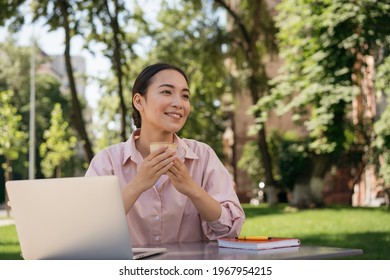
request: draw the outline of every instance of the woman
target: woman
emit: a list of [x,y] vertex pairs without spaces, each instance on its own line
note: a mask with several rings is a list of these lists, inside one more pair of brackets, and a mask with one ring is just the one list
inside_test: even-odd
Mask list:
[[[137,128],[132,134],[128,141],[111,146],[98,153],[91,162],[85,176],[115,175],[119,177],[131,237],[134,245],[154,244],[174,242],[186,242],[237,236],[241,230],[245,217],[233,187],[233,182],[230,175],[211,148],[206,144],[193,140],[179,138],[176,134],[184,125],[190,112],[190,94],[187,77],[181,69],[169,64],[158,63],[147,67],[137,77],[133,89],[133,115],[134,123]],[[177,157],[176,151],[164,146],[150,153],[151,142],[161,142],[174,143],[181,149],[185,150],[184,160]]]

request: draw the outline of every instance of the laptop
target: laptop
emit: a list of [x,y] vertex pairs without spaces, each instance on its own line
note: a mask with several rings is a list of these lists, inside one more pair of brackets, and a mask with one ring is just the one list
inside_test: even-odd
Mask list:
[[137,259],[165,252],[167,248],[138,248],[133,250],[120,189],[119,181],[116,176],[100,176],[96,177],[83,177],[44,179],[9,181],[5,183],[21,249],[23,258],[28,260],[47,259],[67,260],[96,259]]

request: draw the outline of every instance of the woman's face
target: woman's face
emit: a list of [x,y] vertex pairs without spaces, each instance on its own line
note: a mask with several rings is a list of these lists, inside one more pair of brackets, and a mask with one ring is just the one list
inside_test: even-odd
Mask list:
[[186,80],[180,73],[174,70],[169,69],[167,70],[163,70],[154,75],[145,96],[140,96],[142,104],[142,110],[140,110],[142,121],[142,128],[148,127],[160,131],[177,133],[182,128],[185,123],[190,112],[190,94]]

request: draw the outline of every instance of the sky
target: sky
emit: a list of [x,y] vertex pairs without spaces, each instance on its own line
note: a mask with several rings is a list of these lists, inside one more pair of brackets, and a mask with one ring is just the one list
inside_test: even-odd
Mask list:
[[[64,34],[63,30],[51,31],[49,33],[49,28],[44,26],[43,21],[37,22],[33,24],[31,22],[31,13],[28,7],[26,7],[25,15],[25,21],[31,24],[25,24],[20,32],[14,35],[13,35],[19,46],[31,46],[33,36],[39,47],[48,55],[63,55],[65,47],[64,42]],[[79,35],[72,38],[71,45],[71,55],[84,57],[86,61],[86,71],[88,76],[100,78],[105,78],[110,71],[110,61],[102,55],[101,46],[96,44],[92,46],[95,55],[93,55],[88,51],[82,48],[83,42],[83,38]],[[91,108],[96,109],[98,101],[100,96],[98,83],[93,81],[93,79],[89,79],[86,88],[86,98]],[[160,1],[152,0],[147,0],[142,3],[147,17],[154,18],[158,11]],[[4,41],[7,36],[7,30],[0,26],[0,42]]]
[[[19,46],[31,46],[33,36],[37,44],[47,55],[63,55],[65,47],[64,44],[64,36],[62,30],[54,31],[49,32],[47,27],[45,27],[40,23],[35,23],[37,24],[24,26],[20,32],[14,35],[14,36]],[[85,58],[86,62],[86,71],[88,76],[103,78],[107,76],[110,68],[110,63],[108,59],[103,56],[99,50],[98,44],[93,47],[96,52],[95,56],[86,50],[82,49],[83,40],[80,35],[72,39],[71,44],[71,56],[81,56]],[[86,98],[89,104],[93,108],[97,108],[97,102],[99,97],[98,90],[98,84],[92,80],[89,80],[86,89]],[[0,27],[0,41],[4,41],[7,35],[7,32],[5,28]]]

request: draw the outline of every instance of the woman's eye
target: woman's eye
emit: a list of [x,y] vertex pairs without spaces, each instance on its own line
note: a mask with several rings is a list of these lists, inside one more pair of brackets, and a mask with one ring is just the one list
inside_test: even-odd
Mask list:
[[160,93],[167,94],[171,94],[171,91],[169,90],[164,90]]
[[187,94],[183,94],[182,97],[183,99],[188,100],[190,99],[190,96]]

